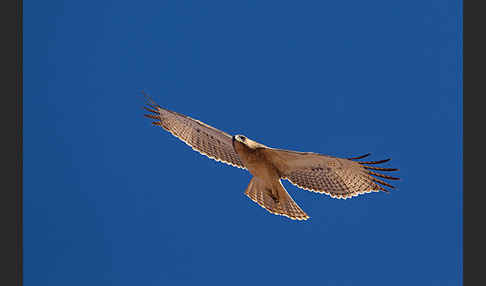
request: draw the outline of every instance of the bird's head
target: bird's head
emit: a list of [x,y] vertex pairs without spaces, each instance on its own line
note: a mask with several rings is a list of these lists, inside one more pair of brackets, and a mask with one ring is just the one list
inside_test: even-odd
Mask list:
[[265,146],[257,142],[250,139],[243,135],[236,135],[232,137],[233,144],[234,146],[236,142],[240,143],[251,149],[255,149],[259,147],[265,147]]
[[232,138],[233,142],[236,141],[240,142],[241,143],[245,144],[245,141],[248,139],[243,135],[241,135],[237,134],[239,135],[234,135]]

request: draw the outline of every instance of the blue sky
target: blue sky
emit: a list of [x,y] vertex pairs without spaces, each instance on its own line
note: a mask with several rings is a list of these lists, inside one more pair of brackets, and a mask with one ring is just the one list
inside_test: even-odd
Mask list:
[[[24,285],[320,285],[459,285],[462,278],[461,108],[461,10],[459,1],[352,1],[171,1],[24,1]],[[242,133],[268,146],[347,157],[372,152],[372,159],[393,158],[386,166],[400,168],[398,189],[390,194],[374,193],[344,201],[301,190],[284,181],[284,186],[311,219],[304,223],[269,214],[244,195],[250,174],[203,157],[143,117],[141,90],[148,91],[161,106],[189,115],[232,134]]]

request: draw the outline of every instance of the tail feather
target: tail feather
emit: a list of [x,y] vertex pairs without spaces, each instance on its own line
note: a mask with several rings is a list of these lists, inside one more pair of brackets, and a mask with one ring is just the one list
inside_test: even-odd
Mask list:
[[[246,195],[255,202],[268,211],[273,214],[282,215],[294,220],[307,220],[309,217],[294,201],[287,192],[279,180],[274,186],[268,186],[261,178],[253,177],[248,186],[245,192]],[[274,191],[277,195],[272,194],[272,188],[275,188]]]

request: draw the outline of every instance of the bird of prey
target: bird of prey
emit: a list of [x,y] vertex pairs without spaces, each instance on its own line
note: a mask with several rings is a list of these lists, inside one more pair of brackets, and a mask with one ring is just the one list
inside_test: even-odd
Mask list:
[[286,179],[298,187],[309,191],[327,194],[333,198],[344,199],[350,198],[361,194],[380,191],[389,192],[385,187],[395,188],[382,179],[398,180],[398,178],[382,174],[375,171],[395,171],[399,169],[370,166],[387,162],[391,159],[376,161],[356,161],[371,155],[369,154],[352,158],[341,158],[310,152],[299,152],[268,147],[250,139],[243,135],[230,135],[191,117],[166,109],[155,103],[149,96],[144,93],[148,105],[143,107],[151,113],[144,116],[156,120],[151,123],[166,130],[200,153],[212,159],[240,168],[248,170],[253,176],[245,192],[249,198],[268,211],[273,214],[285,216],[294,220],[306,220],[310,217],[301,209],[288,193],[281,183],[281,179]]

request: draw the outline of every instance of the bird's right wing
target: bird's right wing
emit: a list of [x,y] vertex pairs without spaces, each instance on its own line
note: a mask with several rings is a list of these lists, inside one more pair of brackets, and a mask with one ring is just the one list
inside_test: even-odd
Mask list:
[[378,161],[359,162],[354,160],[363,158],[368,155],[348,159],[335,157],[309,152],[299,152],[288,150],[268,148],[262,150],[267,158],[271,161],[278,170],[282,178],[288,180],[293,184],[303,189],[315,192],[327,194],[334,198],[339,198],[344,199],[371,192],[376,192],[380,191],[389,192],[383,187],[395,188],[381,179],[398,180],[398,178],[382,174],[374,171],[396,171],[399,169],[389,168],[385,168],[365,165],[373,165],[389,161],[389,159]]
[[153,114],[145,114],[146,117],[154,119],[153,124],[159,126],[168,131],[191,147],[194,150],[210,158],[239,168],[246,169],[232,145],[232,136],[226,133],[208,125],[200,121],[179,113],[163,108],[158,105],[150,98],[144,94],[149,102],[147,107],[143,107]]

